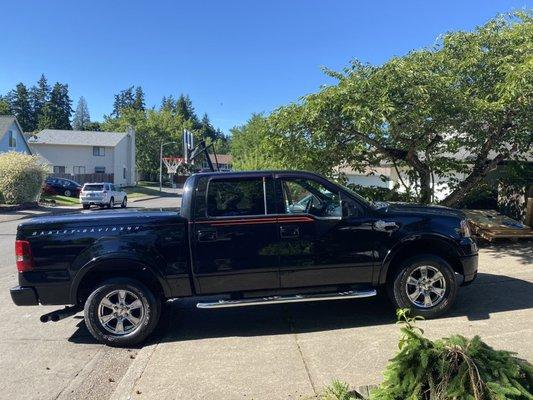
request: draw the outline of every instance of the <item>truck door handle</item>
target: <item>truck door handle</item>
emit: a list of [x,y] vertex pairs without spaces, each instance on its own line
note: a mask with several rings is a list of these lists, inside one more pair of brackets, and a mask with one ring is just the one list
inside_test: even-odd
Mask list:
[[199,242],[203,242],[216,241],[217,239],[217,234],[216,230],[198,230],[197,234],[197,238]]
[[280,226],[280,234],[281,238],[292,238],[299,237],[300,234],[298,226],[284,225],[285,226]]

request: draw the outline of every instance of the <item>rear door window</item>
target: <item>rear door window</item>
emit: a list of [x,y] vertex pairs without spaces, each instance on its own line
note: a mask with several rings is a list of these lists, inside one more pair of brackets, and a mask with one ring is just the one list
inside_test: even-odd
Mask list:
[[232,179],[220,180],[211,180],[208,185],[207,198],[207,215],[213,217],[238,216],[263,215],[266,214],[265,204],[264,185],[262,177],[243,180]]

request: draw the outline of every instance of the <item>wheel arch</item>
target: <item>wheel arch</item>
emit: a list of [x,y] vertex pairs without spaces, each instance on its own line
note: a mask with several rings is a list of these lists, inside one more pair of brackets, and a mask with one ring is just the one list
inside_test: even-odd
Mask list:
[[97,285],[106,280],[120,277],[136,279],[154,291],[154,294],[167,298],[171,297],[170,294],[170,288],[161,275],[157,270],[142,260],[120,255],[97,259],[88,263],[80,269],[74,277],[70,292],[71,304],[83,304],[90,293]]
[[426,254],[440,257],[449,263],[455,272],[464,275],[463,266],[460,260],[460,254],[459,250],[454,242],[447,238],[435,235],[429,235],[412,238],[401,242],[388,252],[381,265],[378,284],[385,284],[396,270],[403,260],[417,255]]

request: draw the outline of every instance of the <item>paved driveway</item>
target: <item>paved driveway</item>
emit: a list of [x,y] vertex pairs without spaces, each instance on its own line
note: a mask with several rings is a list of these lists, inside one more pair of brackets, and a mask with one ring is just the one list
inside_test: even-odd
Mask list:
[[[156,336],[144,348],[127,350],[108,348],[95,343],[88,333],[80,315],[55,323],[41,324],[37,317],[55,307],[14,307],[9,297],[8,288],[16,284],[16,274],[12,254],[13,241],[17,222],[0,222],[0,312],[3,318],[0,327],[0,383],[3,398],[29,399],[292,399],[312,397],[333,378],[343,379],[355,387],[379,382],[386,362],[396,352],[398,331],[394,323],[394,314],[386,300],[379,298],[346,301],[253,307],[239,309],[197,310],[193,301],[175,301],[167,304]],[[473,285],[461,289],[454,310],[448,317],[421,323],[429,336],[436,337],[459,333],[469,336],[478,335],[495,347],[515,351],[522,357],[533,361],[533,241],[515,244],[508,243],[481,249],[479,278]],[[139,202],[136,206],[161,207],[161,201],[174,205],[178,199],[173,197]]]

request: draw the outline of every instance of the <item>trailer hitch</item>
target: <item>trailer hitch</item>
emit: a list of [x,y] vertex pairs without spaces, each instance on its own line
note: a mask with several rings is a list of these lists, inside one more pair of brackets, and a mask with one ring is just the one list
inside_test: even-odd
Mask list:
[[49,321],[56,322],[60,320],[71,316],[77,313],[83,309],[79,306],[66,306],[65,308],[58,310],[45,314],[40,317],[40,322],[45,323]]

